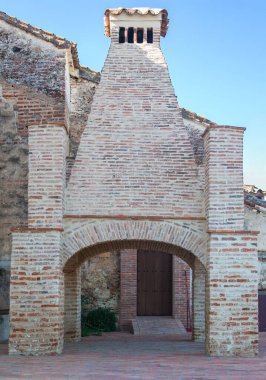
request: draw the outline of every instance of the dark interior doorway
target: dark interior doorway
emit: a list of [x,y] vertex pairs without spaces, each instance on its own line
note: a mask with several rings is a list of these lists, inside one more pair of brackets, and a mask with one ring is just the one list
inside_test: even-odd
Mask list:
[[258,299],[259,303],[259,331],[262,332],[266,332],[266,291],[259,291]]
[[161,252],[153,251],[138,250],[137,259],[137,316],[172,316],[172,255]]

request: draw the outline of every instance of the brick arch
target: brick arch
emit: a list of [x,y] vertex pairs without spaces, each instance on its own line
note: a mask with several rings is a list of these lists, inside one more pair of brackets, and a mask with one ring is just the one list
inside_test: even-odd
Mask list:
[[90,257],[103,252],[110,251],[134,248],[154,250],[158,250],[177,255],[192,267],[195,257],[205,266],[206,260],[206,234],[195,224],[186,222],[150,221],[119,220],[99,221],[85,221],[73,222],[73,224],[69,221],[64,233],[63,244],[63,265],[65,271],[71,271],[79,266]]

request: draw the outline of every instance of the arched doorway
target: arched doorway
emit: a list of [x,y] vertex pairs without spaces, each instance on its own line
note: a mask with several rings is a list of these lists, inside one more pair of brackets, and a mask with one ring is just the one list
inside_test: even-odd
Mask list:
[[[75,236],[68,236],[64,243],[64,247],[72,247],[72,249],[79,244],[80,250],[70,254],[64,265],[65,279],[65,340],[80,340],[80,265],[91,257],[107,251],[122,250],[122,257],[126,257],[123,275],[126,281],[121,284],[120,325],[125,326],[131,322],[137,315],[137,291],[136,287],[137,275],[137,263],[136,256],[134,257],[133,252],[142,251],[147,251],[155,253],[161,252],[165,255],[169,255],[177,257],[185,261],[193,269],[193,284],[192,288],[193,308],[193,339],[204,341],[205,331],[205,317],[204,313],[205,307],[205,271],[204,266],[198,257],[203,257],[204,255],[199,249],[203,247],[201,234],[185,227],[183,231],[182,225],[170,226],[165,222],[165,229],[167,228],[167,235],[163,236],[162,231],[157,236],[158,230],[155,236],[157,240],[151,240],[153,231],[149,228],[146,234],[149,236],[142,235],[142,239],[129,239],[129,234],[127,239],[121,239],[121,229],[118,229],[120,239],[115,240],[114,226],[106,225],[94,225],[92,230],[92,225],[82,226],[82,230],[76,231]],[[101,231],[101,239],[107,235],[113,239],[96,243],[97,226]],[[91,236],[88,229],[93,231],[94,244],[86,246],[86,239],[90,240]],[[193,253],[184,247],[194,246],[198,248],[197,256]],[[170,243],[170,239],[180,240],[184,246],[182,247]],[[142,226],[147,226],[147,223],[141,222]],[[120,227],[126,222],[121,222]],[[109,235],[112,229],[113,234]],[[197,239],[198,244],[194,245]],[[133,222],[137,228],[137,223]],[[164,223],[160,223],[162,228]]]
[[[148,330],[148,324],[153,325],[154,329],[150,331],[150,335],[156,335],[160,333],[173,335],[174,331],[170,331],[172,324],[181,335],[191,331],[192,322],[191,303],[191,287],[192,283],[191,268],[182,260],[175,255],[159,251],[129,249],[120,251],[107,252],[89,257],[81,266],[81,312],[83,320],[89,311],[106,306],[115,313],[117,317],[118,326],[121,330],[133,332],[139,335],[147,331],[139,330],[140,323],[144,323]],[[168,322],[169,327],[167,331],[163,322]],[[170,319],[175,319],[176,325],[172,323]],[[178,331],[177,325],[180,327]]]
[[[65,223],[63,231],[34,231],[18,233],[13,236],[13,273],[16,279],[12,284],[11,291],[12,306],[11,313],[11,331],[9,343],[10,353],[42,354],[54,352],[58,353],[62,352],[64,340],[80,340],[80,265],[89,258],[104,252],[111,252],[115,250],[129,250],[136,249],[160,251],[182,258],[192,269],[198,262],[203,269],[206,255],[206,237],[204,232],[204,222],[198,221],[193,222],[185,221],[111,220],[91,220],[87,218],[68,218]],[[197,339],[204,337],[204,324],[197,317],[197,309],[202,306],[202,291],[198,303],[194,295],[194,331],[198,331]],[[26,278],[24,272],[18,272],[26,259],[28,265],[27,272],[32,276]],[[131,307],[123,308],[132,314],[134,310],[131,303]],[[123,315],[124,320],[132,320],[132,315]],[[20,292],[22,280],[25,291]],[[18,320],[17,313],[25,317]],[[127,296],[123,298],[128,302],[131,297]],[[25,323],[27,317],[31,324]],[[28,305],[25,313],[25,304]],[[33,323],[38,319],[39,323]]]

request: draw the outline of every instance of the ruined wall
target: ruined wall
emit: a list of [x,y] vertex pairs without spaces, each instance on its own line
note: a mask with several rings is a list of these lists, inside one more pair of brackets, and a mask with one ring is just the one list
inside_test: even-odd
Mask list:
[[16,116],[13,105],[0,96],[0,144],[1,148],[0,161],[0,309],[9,309],[9,287],[10,265],[11,243],[11,227],[23,225],[27,222],[27,177],[28,165],[27,144],[18,134],[17,129]]
[[89,112],[90,114],[92,100],[97,86],[99,82],[100,78],[99,73],[91,70],[87,68],[81,68],[79,71],[79,76],[77,77],[71,76],[70,80],[71,92],[71,100],[70,123],[71,126],[70,131],[70,152],[69,156],[75,158],[77,150],[80,140],[82,133],[87,123]]
[[100,307],[107,307],[113,310],[118,316],[119,309],[120,287],[120,251],[114,251],[101,254],[90,259],[83,264],[81,268],[81,293],[84,297],[86,302],[83,306],[83,311],[88,311]]
[[[70,156],[75,157],[76,152],[80,137],[86,122],[95,88],[99,81],[99,74],[86,68],[81,68],[75,77],[69,78],[69,72],[66,68],[68,58],[65,50],[59,49],[51,43],[49,43],[5,22],[0,19],[0,82],[5,99],[0,98],[0,138],[1,148],[0,159],[1,163],[0,172],[0,197],[1,201],[0,216],[0,309],[9,309],[9,287],[11,244],[11,227],[27,226],[28,210],[28,127],[32,125],[65,125],[68,129],[70,120],[71,127],[70,142],[71,149]],[[68,108],[67,94],[71,95],[70,110]],[[13,110],[13,104],[16,110],[16,116]]]
[[259,271],[259,290],[266,290],[266,214],[262,213],[259,213],[254,209],[246,207],[245,210],[245,223],[248,229],[258,231],[261,233],[258,236],[258,243]]
[[[41,40],[22,30],[0,20],[0,84],[4,98],[0,98],[0,141],[1,145],[0,158],[0,198],[1,202],[0,211],[0,309],[9,309],[9,288],[11,244],[11,228],[23,226],[27,226],[28,210],[28,126],[48,123],[61,124],[66,124],[65,93],[65,79],[66,51],[57,49],[53,44]],[[13,108],[17,111],[15,116]]]
[[31,35],[0,20],[0,35],[1,67],[0,72],[1,78],[15,85],[20,84],[52,96],[65,96],[65,80],[64,76],[65,70],[65,51],[57,49],[56,47]]
[[35,37],[32,35],[10,25],[0,19],[0,56],[1,60],[0,75],[0,79],[3,89],[3,96],[17,104],[18,112],[18,127],[19,131],[23,136],[27,136],[26,129],[28,125],[46,123],[51,121],[58,123],[67,123],[65,116],[65,96],[66,92],[65,79],[66,55],[65,50],[59,49],[52,44]]

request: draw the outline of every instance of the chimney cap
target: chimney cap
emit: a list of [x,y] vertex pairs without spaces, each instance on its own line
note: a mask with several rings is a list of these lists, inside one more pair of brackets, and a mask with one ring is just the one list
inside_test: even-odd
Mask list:
[[110,8],[106,10],[104,14],[105,16],[104,20],[105,32],[106,37],[110,37],[111,35],[110,20],[110,15],[118,16],[124,12],[128,15],[134,15],[136,14],[145,16],[146,15],[150,15],[157,16],[161,14],[162,18],[161,19],[161,37],[165,37],[167,33],[169,21],[168,16],[168,12],[166,9],[156,8]]

